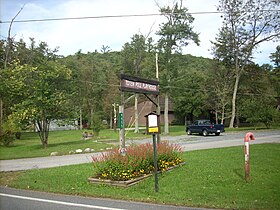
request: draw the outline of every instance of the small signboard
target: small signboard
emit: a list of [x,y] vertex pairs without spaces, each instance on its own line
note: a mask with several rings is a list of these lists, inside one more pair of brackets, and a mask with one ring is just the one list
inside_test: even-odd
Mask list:
[[124,128],[124,122],[123,117],[123,113],[119,113],[119,128],[122,129]]
[[146,124],[147,130],[147,134],[156,134],[160,133],[160,129],[159,116],[157,114],[153,113],[150,113],[144,117],[146,117]]
[[121,81],[120,84],[120,90],[123,91],[133,92],[140,93],[145,93],[150,94],[159,95],[159,82],[155,80],[150,80],[136,77],[124,75],[122,73],[120,76]]

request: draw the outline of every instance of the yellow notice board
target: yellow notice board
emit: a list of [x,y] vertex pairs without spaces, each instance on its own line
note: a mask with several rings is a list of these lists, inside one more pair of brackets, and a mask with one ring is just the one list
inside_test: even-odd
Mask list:
[[149,127],[148,130],[149,133],[158,133],[159,131],[158,127]]

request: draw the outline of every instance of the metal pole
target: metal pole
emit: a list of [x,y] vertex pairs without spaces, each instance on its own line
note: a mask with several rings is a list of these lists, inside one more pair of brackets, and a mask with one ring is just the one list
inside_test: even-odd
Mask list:
[[250,171],[249,154],[249,140],[255,140],[254,134],[250,132],[249,132],[245,135],[244,142],[244,148],[245,164],[245,168],[244,166],[245,172],[245,178],[246,182],[249,182],[250,180]]
[[153,145],[154,161],[154,166],[155,182],[155,192],[158,192],[158,173],[157,160],[157,156],[156,145],[157,147],[156,140],[156,136],[157,135],[153,134]]
[[245,155],[244,153],[245,157],[245,178],[246,182],[249,182],[250,180],[250,171],[249,156],[249,140],[248,142],[244,142],[244,151]]

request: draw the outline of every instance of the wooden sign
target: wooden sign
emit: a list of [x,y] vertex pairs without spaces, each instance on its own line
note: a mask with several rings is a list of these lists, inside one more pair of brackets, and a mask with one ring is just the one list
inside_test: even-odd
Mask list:
[[150,94],[159,95],[159,82],[155,80],[142,79],[142,78],[135,77],[124,75],[122,74],[120,77],[121,81],[120,86],[120,90],[123,91],[133,92],[140,93],[145,93]]

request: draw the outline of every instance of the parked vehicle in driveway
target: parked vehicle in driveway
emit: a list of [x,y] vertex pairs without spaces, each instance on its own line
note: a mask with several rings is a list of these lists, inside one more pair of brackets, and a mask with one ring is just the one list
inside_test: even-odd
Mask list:
[[211,120],[197,120],[192,124],[187,126],[186,129],[187,134],[190,135],[193,133],[198,133],[204,135],[202,136],[207,136],[210,134],[220,135],[220,133],[224,132],[224,125],[222,124],[213,124],[209,121]]

